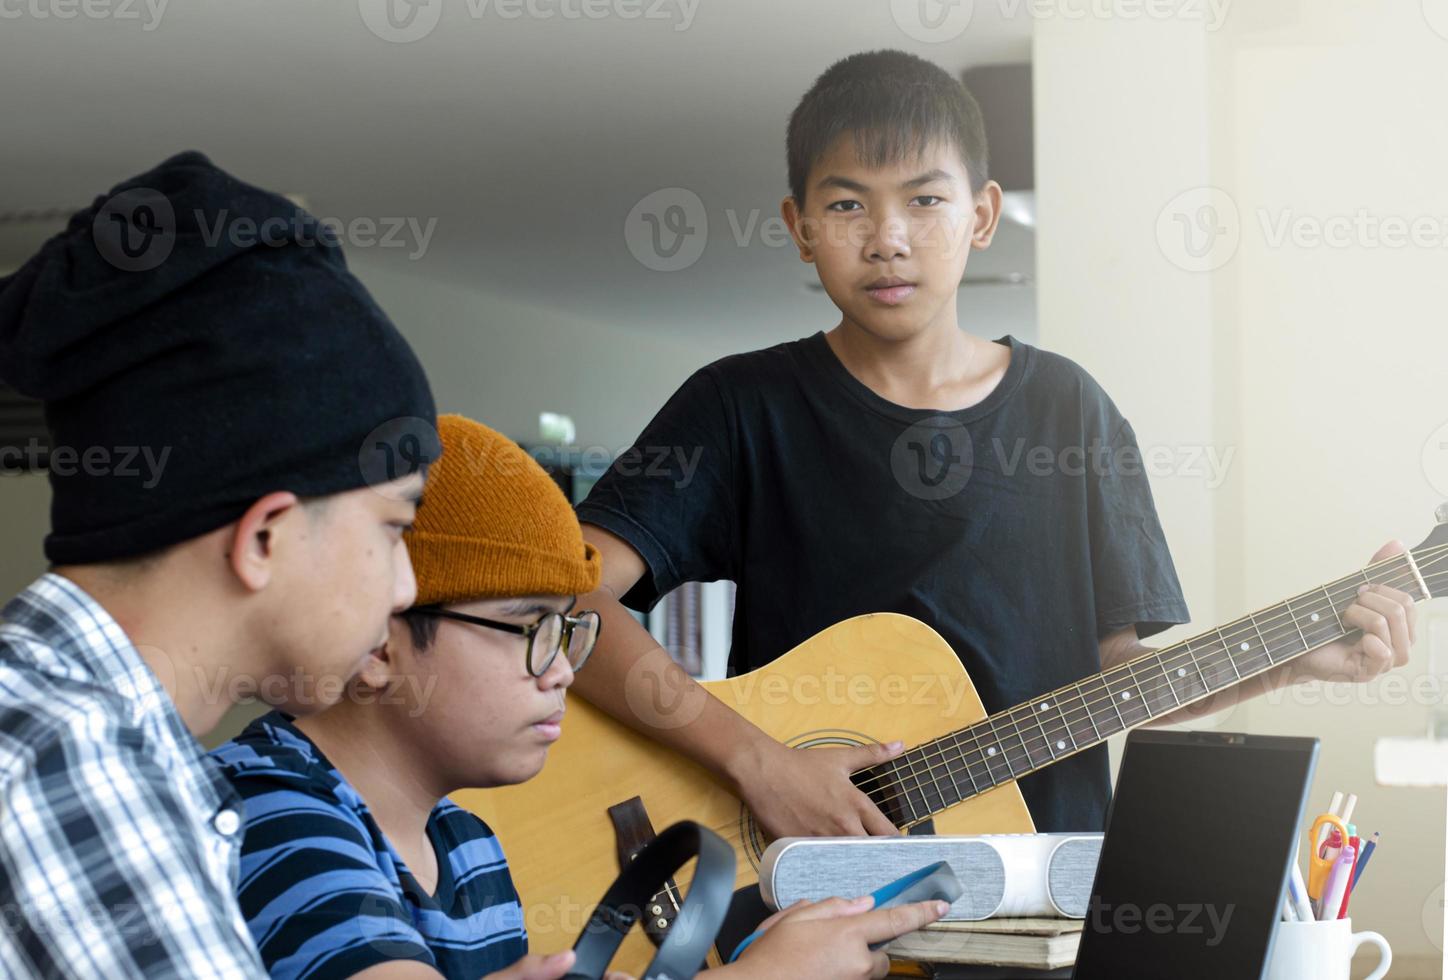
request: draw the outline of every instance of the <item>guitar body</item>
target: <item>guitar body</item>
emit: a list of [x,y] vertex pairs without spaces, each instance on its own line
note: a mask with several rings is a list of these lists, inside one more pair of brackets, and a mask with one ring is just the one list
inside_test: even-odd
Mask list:
[[[736,847],[738,888],[757,883],[759,861],[769,842],[737,797],[704,769],[615,721],[580,698],[570,698],[563,729],[541,774],[523,785],[457,792],[454,801],[482,817],[499,836],[520,895],[532,952],[545,954],[572,947],[591,910],[620,871],[617,837],[607,808],[639,796],[655,832],[686,818],[714,830]],[[940,635],[924,623],[896,613],[854,617],[823,631],[769,665],[751,673],[703,685],[707,691],[779,741],[798,748],[853,745],[902,740],[907,748],[950,734],[987,716],[960,660]],[[1007,782],[933,816],[939,834],[1020,833],[1035,829],[1016,783]],[[647,938],[635,928],[613,966],[640,976],[654,951]],[[655,688],[649,717],[670,718],[668,692]]]

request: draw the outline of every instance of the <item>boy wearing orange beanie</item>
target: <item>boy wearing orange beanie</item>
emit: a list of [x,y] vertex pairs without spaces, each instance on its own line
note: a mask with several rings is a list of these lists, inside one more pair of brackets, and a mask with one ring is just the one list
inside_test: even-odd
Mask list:
[[[238,898],[266,965],[274,977],[355,976],[384,980],[445,976],[553,980],[573,965],[573,952],[528,957],[522,909],[498,840],[481,820],[445,799],[457,789],[521,783],[539,773],[564,718],[565,691],[591,652],[600,627],[597,613],[571,609],[576,595],[596,589],[601,575],[598,551],[585,543],[569,503],[544,471],[515,444],[481,424],[453,415],[437,420],[445,452],[430,472],[426,501],[406,539],[418,581],[416,605],[394,618],[388,643],[371,657],[340,703],[319,715],[296,719],[273,711],[214,753],[248,805]],[[781,913],[738,963],[721,968],[725,977],[884,977],[887,961],[867,945],[933,921],[941,912],[930,903],[868,914],[867,900],[826,902]]]

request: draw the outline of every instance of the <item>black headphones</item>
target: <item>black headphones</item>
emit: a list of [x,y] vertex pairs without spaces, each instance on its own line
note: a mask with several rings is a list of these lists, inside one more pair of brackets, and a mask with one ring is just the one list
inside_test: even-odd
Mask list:
[[690,980],[700,970],[730,907],[734,887],[736,860],[733,849],[722,837],[696,823],[684,820],[667,828],[641,849],[606,892],[574,945],[577,960],[565,980],[600,980],[631,927],[641,918],[641,911],[677,870],[697,855],[698,861],[685,901],[659,950],[639,980]]

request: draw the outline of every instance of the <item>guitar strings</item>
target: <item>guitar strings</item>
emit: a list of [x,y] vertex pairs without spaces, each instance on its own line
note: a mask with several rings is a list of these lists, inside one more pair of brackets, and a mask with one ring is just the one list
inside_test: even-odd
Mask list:
[[[1277,605],[1289,607],[1287,612],[1259,622],[1252,616],[1243,617],[1201,637],[1224,641],[1221,650],[1196,652],[1191,649],[1191,643],[1200,637],[1195,637],[1120,665],[1096,676],[1104,686],[1117,674],[1141,692],[1147,701],[1168,691],[1176,703],[1171,709],[1200,700],[1216,692],[1209,689],[1185,702],[1180,702],[1169,677],[1151,679],[1149,688],[1136,675],[1137,665],[1154,672],[1171,665],[1180,670],[1185,658],[1190,659],[1197,674],[1206,682],[1204,663],[1207,669],[1220,669],[1227,662],[1239,678],[1246,679],[1315,648],[1310,646],[1280,661],[1271,660],[1270,648],[1274,640],[1289,637],[1296,632],[1305,643],[1298,620],[1291,607],[1295,603],[1309,599],[1320,602],[1319,593],[1327,598],[1342,626],[1336,603],[1355,596],[1362,583],[1349,580],[1364,576],[1369,584],[1389,584],[1395,587],[1412,587],[1420,584],[1406,555],[1398,553],[1329,585],[1294,597]],[[934,781],[942,802],[947,796],[935,771],[943,767],[957,794],[962,792],[952,776],[961,769],[954,768],[945,750],[931,748],[951,738],[955,744],[954,752],[965,761],[964,772],[970,780],[974,792],[980,792],[971,765],[980,766],[989,789],[1002,782],[1017,778],[1005,748],[1002,731],[989,718],[911,750],[919,754],[919,761],[924,764],[923,775]],[[1027,758],[1027,773],[1041,767],[1034,762],[1027,738],[1040,737],[1053,761],[1058,758],[1050,749],[1050,739],[1044,730],[1047,721],[1070,739],[1073,749],[1066,754],[1075,754],[1076,737],[1071,730],[1071,723],[1089,720],[1095,735],[1093,743],[1102,740],[1091,709],[1111,702],[1115,707],[1116,692],[1087,701],[1079,687],[1089,679],[1062,687],[1059,691],[1074,691],[1075,699],[1081,701],[1081,708],[1058,709],[1050,719],[1042,719],[1033,712],[1031,722],[1026,722],[1026,731],[1022,731],[1022,720],[1015,716],[1020,709],[1052,701],[1058,692],[1050,692],[1036,701],[1025,702],[991,717],[1004,717],[1015,730],[1014,734],[1021,742]],[[908,797],[909,787],[901,786],[902,792],[878,798],[876,790],[891,788],[890,783],[899,784],[906,773],[915,778],[919,788],[921,802],[928,804],[929,785],[922,779],[922,771],[916,767],[916,759],[910,758],[903,756],[861,771],[876,770],[878,774],[856,785],[880,805],[887,805],[904,799],[914,813],[914,803]],[[988,756],[979,748],[980,740],[974,729],[987,725],[992,736],[1002,743],[1001,755],[1010,775],[998,781],[987,759],[995,756]],[[1244,665],[1249,673],[1243,677],[1236,657],[1231,654],[1231,648],[1239,640],[1255,634],[1270,651],[1254,655],[1257,666]],[[1448,559],[1448,545],[1425,548],[1413,554],[1420,574]],[[1386,580],[1375,581],[1371,574],[1375,570],[1397,565]],[[973,750],[963,748],[960,739],[961,734],[972,735],[978,746]],[[1126,723],[1120,707],[1116,705],[1115,711],[1123,725],[1122,732],[1134,726]],[[1135,724],[1139,724],[1165,712],[1155,712],[1147,705],[1148,715]],[[1141,663],[1149,658],[1159,661],[1155,666]],[[1038,733],[1027,734],[1033,721]],[[1448,574],[1444,571],[1430,573],[1435,577]],[[1013,734],[1006,728],[1004,735],[1008,738]],[[1285,629],[1277,626],[1290,620]],[[1316,646],[1325,645],[1333,640],[1326,640]],[[1343,635],[1351,631],[1343,628]],[[889,767],[885,773],[877,771]]]
[[[1133,681],[1137,681],[1135,671],[1135,667],[1143,661],[1149,659],[1156,658],[1162,661],[1162,667],[1168,662],[1163,657],[1170,652],[1171,662],[1177,662],[1184,656],[1192,656],[1197,664],[1202,662],[1196,659],[1196,652],[1191,650],[1189,645],[1191,641],[1189,640],[1182,644],[1170,646],[1146,655],[1142,657],[1116,667],[1097,676],[1102,677],[1111,674],[1119,673],[1124,677],[1127,672],[1131,673]],[[1020,709],[1036,703],[1048,703],[1056,692],[1052,692],[1048,694],[1043,695],[1036,701],[1026,702],[999,713],[994,717],[999,717],[1005,715],[1019,730],[1019,720],[1013,716]],[[1295,617],[1282,616],[1277,618],[1277,622],[1289,618],[1294,618],[1294,624],[1290,629],[1280,630],[1275,630],[1272,626],[1267,627],[1275,639],[1290,635],[1298,630],[1295,624]],[[1222,654],[1230,657],[1229,648],[1235,644],[1229,643],[1225,643],[1219,651],[1210,651],[1211,655],[1217,658],[1217,663],[1210,665],[1212,666],[1221,667]],[[1082,703],[1093,706],[1098,706],[1109,700],[1114,700],[1115,694],[1109,693],[1105,697],[1097,698],[1095,701]],[[1153,686],[1151,689],[1153,693],[1160,692],[1165,687],[1170,687],[1170,685],[1163,685],[1159,683],[1153,677]],[[1081,682],[1077,682],[1059,689],[1061,691],[1069,691],[1074,688],[1078,688],[1081,683],[1089,682],[1089,678]],[[1250,635],[1244,630],[1239,630],[1233,633],[1233,640],[1244,635]],[[1228,626],[1224,626],[1220,632],[1223,640],[1227,638],[1226,630],[1233,624],[1228,624]],[[1032,721],[1037,723],[1039,728],[1039,720],[1032,711]],[[1402,582],[1398,582],[1395,584],[1412,584],[1414,580],[1407,580]],[[880,765],[889,765],[899,760],[891,760]],[[1233,666],[1236,666],[1236,658],[1230,658]],[[1351,588],[1355,590],[1360,583],[1354,583]],[[1257,632],[1261,626],[1253,627],[1253,632]],[[1236,623],[1247,622],[1247,619],[1235,621]],[[1263,640],[1270,646],[1264,633]],[[1275,665],[1275,662],[1271,662],[1269,656],[1268,660],[1271,665]],[[1209,651],[1203,650],[1203,655],[1207,654]],[[904,761],[908,764],[912,761],[907,759]],[[1185,649],[1177,649],[1177,645],[1182,647]],[[991,725],[993,732],[995,731],[995,726]],[[1286,662],[1288,658],[1284,658],[1282,662]],[[1081,692],[1077,691],[1078,699]],[[1206,694],[1214,693],[1207,690]],[[1319,590],[1329,595],[1325,590]],[[1136,687],[1141,688],[1138,682]],[[1269,623],[1273,621],[1263,621]],[[1070,710],[1075,711],[1074,707]],[[1302,652],[1306,652],[1305,648]]]
[[[1439,578],[1448,579],[1448,569],[1430,572],[1429,570],[1435,566],[1448,562],[1448,545],[1442,545],[1423,549],[1412,554],[1417,561],[1417,566],[1425,582],[1430,582]],[[972,752],[959,747],[958,736],[963,733],[971,733],[974,738],[972,730],[986,723],[989,719],[984,719],[959,731],[946,736],[926,745],[941,743],[944,738],[955,738],[957,743],[957,750],[967,761],[967,775],[970,775],[969,767],[972,754],[976,763],[982,766],[991,785],[986,787],[987,790],[1008,781],[1012,781],[1017,778],[1014,774],[998,782],[994,781],[995,777],[982,751],[978,747]],[[746,849],[747,843],[743,839],[739,831],[739,826],[736,821],[732,821],[725,825],[710,828],[728,841],[736,848],[742,850]],[[889,783],[898,781],[901,772],[897,769],[896,771],[877,777],[860,785],[862,789],[871,782],[884,785],[877,785],[874,789],[889,788]],[[878,799],[874,793],[868,793],[877,804],[886,805],[904,799],[910,805],[913,813],[914,807],[908,797],[908,791],[897,794],[889,795],[883,800]],[[1279,604],[1290,606],[1299,600],[1309,596],[1313,596],[1319,592],[1331,595],[1329,591],[1336,583],[1330,583],[1326,587],[1299,595]],[[1017,735],[1020,737],[1019,726],[1015,721],[1013,713],[1020,708],[1034,702],[1026,702],[996,714],[1009,716],[1012,723],[1017,729]],[[1404,555],[1396,555],[1368,567],[1362,571],[1365,573],[1381,566],[1385,566],[1404,559]],[[1194,637],[1152,654],[1147,655],[1137,660],[1143,660],[1155,655],[1166,653],[1176,646],[1189,647],[1186,652],[1190,653],[1189,644],[1198,637]],[[1411,565],[1406,570],[1406,581],[1399,584],[1418,585],[1417,576],[1413,575]],[[1225,630],[1237,623],[1251,620],[1250,616],[1228,624],[1216,632],[1221,633],[1225,636]],[[897,764],[900,759],[896,759],[861,771],[867,771]],[[1112,700],[1110,695],[1104,698],[1099,698],[1092,702],[1087,702],[1083,700],[1083,704],[1096,705]],[[1347,591],[1349,596],[1355,594],[1358,583],[1353,583],[1350,588],[1340,587],[1338,591]],[[996,728],[995,724],[991,723],[989,727],[996,737],[1000,739],[1000,733]],[[1056,692],[1051,692],[1042,696],[1042,700],[1051,699]],[[1126,667],[1137,661],[1132,661],[1113,669],[1113,671],[1119,671],[1122,667]],[[975,784],[972,778],[972,785],[974,792],[970,795],[974,795],[985,790],[974,790]],[[1220,653],[1225,653],[1230,660],[1229,649],[1225,647]],[[1347,576],[1336,581],[1342,582],[1357,576]],[[922,782],[921,796],[922,802],[926,801]],[[910,822],[917,822],[925,818],[916,817]],[[1068,685],[1059,690],[1066,690],[1076,685]],[[941,758],[946,757],[942,751],[936,754]],[[1181,652],[1173,654],[1174,658],[1181,656]],[[1284,631],[1282,635],[1290,635],[1290,631]],[[1298,655],[1284,659],[1284,663]],[[912,771],[912,775],[919,777],[919,773]],[[1209,696],[1213,692],[1209,692],[1202,697]],[[1006,762],[1009,771],[1009,761],[1007,757]],[[1098,741],[1103,741],[1098,734]],[[976,741],[979,747],[979,740],[977,736]],[[1213,656],[1221,656],[1214,652]],[[1200,634],[1205,637],[1210,634]],[[1029,761],[1029,753],[1027,749],[1027,756]],[[933,762],[931,768],[936,768]],[[1255,676],[1254,673],[1247,676]],[[1159,686],[1154,690],[1160,690]],[[1003,755],[1006,750],[1002,749]],[[1122,731],[1128,730],[1124,727]],[[1394,578],[1388,581],[1395,581]],[[1101,676],[1108,672],[1103,672]],[[1088,709],[1087,714],[1091,714]],[[1024,746],[1024,736],[1022,742]]]
[[[1025,772],[1017,774],[1009,759],[1002,734],[1002,729],[997,726],[997,722],[985,719],[975,725],[942,737],[934,742],[912,750],[920,754],[922,763],[928,763],[924,769],[924,774],[934,781],[942,801],[946,796],[935,771],[943,766],[930,760],[932,756],[936,759],[945,760],[943,765],[951,779],[952,786],[959,794],[960,788],[953,779],[953,774],[959,769],[953,769],[945,751],[940,749],[931,749],[932,745],[942,744],[946,738],[951,739],[955,742],[955,753],[965,761],[965,773],[970,780],[975,791],[980,792],[970,767],[972,763],[978,764],[984,771],[985,778],[991,788],[1000,782],[1016,778],[1040,767],[1035,762],[1027,741],[1027,737],[1039,737],[1051,757],[1046,764],[1062,756],[1057,756],[1049,749],[1050,737],[1046,735],[1043,720],[1032,711],[1031,722],[1026,722],[1026,731],[1022,731],[1022,720],[1017,718],[1016,714],[1020,709],[1036,703],[1049,703],[1056,691],[1042,697],[1039,702],[1027,702],[997,714],[996,718],[1003,716],[1015,730],[1015,737],[1021,741],[1026,757],[1027,767]],[[1143,695],[1146,700],[1151,700],[1153,696],[1158,696],[1165,690],[1170,692],[1176,704],[1169,707],[1185,706],[1175,696],[1175,689],[1172,685],[1169,677],[1164,677],[1165,683],[1153,677],[1149,688],[1144,688],[1136,673],[1136,666],[1149,659],[1157,659],[1159,669],[1165,669],[1168,663],[1180,668],[1183,656],[1191,658],[1199,674],[1205,683],[1205,674],[1201,668],[1202,662],[1190,648],[1190,641],[1179,645],[1186,649],[1176,650],[1175,645],[1123,664],[1099,676],[1105,685],[1107,674],[1119,674],[1123,680],[1130,673],[1131,682]],[[921,771],[916,768],[916,760],[908,757],[900,757],[873,768],[891,767],[888,772],[861,783],[859,787],[878,802],[891,803],[903,798],[914,812],[914,805],[907,795],[909,787],[902,786],[905,792],[891,795],[884,800],[877,800],[872,790],[880,788],[878,784],[900,781],[900,777],[908,773],[915,778],[919,788],[921,801],[929,805],[929,786],[921,777]],[[1120,707],[1115,705],[1116,694],[1110,693],[1087,702],[1079,688],[1076,692],[1076,698],[1081,701],[1083,710],[1079,710],[1073,707],[1068,710],[1058,709],[1056,716],[1049,719],[1052,725],[1061,729],[1057,734],[1064,733],[1076,746],[1076,738],[1070,727],[1072,722],[1079,722],[1083,717],[1089,720],[1096,737],[1092,741],[1100,741],[1101,737],[1090,709],[1110,701],[1123,727],[1119,730],[1123,731],[1135,726],[1126,722]],[[986,724],[995,740],[1000,741],[1008,775],[1004,780],[998,780],[986,759],[995,757],[983,754],[979,747],[980,739],[974,730]],[[1223,655],[1230,664],[1238,678],[1243,678],[1237,664],[1237,659],[1231,655],[1230,648],[1234,643],[1225,643],[1221,650],[1209,653],[1215,662],[1208,665],[1213,668],[1221,668]],[[1279,663],[1272,660],[1270,655],[1258,654],[1257,666],[1247,666],[1248,678],[1269,669]],[[1412,574],[1412,569],[1409,565],[1403,571],[1408,572],[1406,576],[1396,575],[1388,581],[1396,585],[1412,585],[1417,583],[1417,576]],[[959,739],[962,733],[972,735],[978,747],[973,751],[963,748]],[[1403,560],[1403,556],[1397,554],[1370,568],[1391,564]],[[1292,628],[1274,632],[1275,637],[1289,636],[1298,629],[1295,622]],[[1135,723],[1140,724],[1163,712],[1153,712],[1148,704],[1148,716]],[[1419,568],[1430,567],[1444,558],[1429,558],[1425,564],[1420,564]],[[1201,695],[1190,699],[1187,703],[1193,703],[1216,692],[1208,690]],[[1448,547],[1439,549],[1424,549],[1422,554],[1427,555],[1440,550],[1448,551]],[[1251,635],[1244,630],[1236,633],[1234,638]],[[1039,733],[1028,734],[1033,721]],[[1354,592],[1361,583],[1351,583],[1350,592]],[[1227,627],[1218,632],[1225,641]],[[1315,590],[1331,597],[1331,593],[1326,589]],[[1266,634],[1262,634],[1263,641],[1269,648],[1271,644],[1266,638]],[[1286,657],[1280,662],[1285,663],[1299,654],[1295,654],[1290,657]],[[1077,685],[1068,685],[1063,690],[1079,687],[1079,681]],[[1254,626],[1252,632],[1260,633],[1260,627]],[[1073,754],[1080,749],[1074,748],[1066,754]],[[1250,617],[1235,622],[1250,622]],[[1325,645],[1332,640],[1327,640],[1317,646]],[[1304,653],[1312,647],[1308,647],[1298,653]],[[1011,734],[1009,730],[1005,730],[1006,738]],[[1288,618],[1280,615],[1278,621]],[[1339,595],[1339,599],[1346,598],[1346,595]],[[1304,597],[1314,593],[1303,593]],[[1339,588],[1340,593],[1346,590]],[[1148,665],[1146,669],[1153,669]]]
[[[966,794],[962,798],[982,792],[971,769],[972,762],[980,766],[984,769],[984,777],[988,784],[987,789],[1026,774],[1067,755],[1074,754],[1081,749],[1074,747],[1063,756],[1058,756],[1049,749],[1049,740],[1041,720],[1033,715],[1032,719],[1040,731],[1039,735],[1028,736],[1021,728],[1021,721],[1015,717],[1017,711],[1031,701],[1000,713],[994,717],[1006,716],[1015,731],[1015,735],[1021,742],[1026,755],[1027,767],[1025,771],[1017,774],[1010,762],[1002,735],[1002,731],[993,721],[988,724],[991,735],[1001,743],[1004,760],[1009,775],[999,780],[979,748],[980,740],[973,729],[981,727],[982,722],[943,737],[935,742],[913,750],[922,754],[922,762],[928,762],[931,756],[946,761],[942,764],[931,762],[925,767],[924,772],[932,781],[942,802],[948,797],[940,782],[936,770],[943,767],[950,778],[952,787],[960,795],[961,789],[954,779],[954,773],[961,770],[952,767],[944,750],[931,750],[929,746],[943,743],[947,737],[955,742],[955,754],[959,755],[965,762],[964,770],[972,785],[972,794]],[[889,772],[863,782],[860,786],[877,804],[886,805],[903,799],[910,807],[913,816],[915,810],[914,802],[909,795],[910,787],[905,785],[902,778],[907,772],[915,778],[921,802],[930,810],[929,793],[930,785],[921,778],[921,772],[916,769],[914,759],[901,757],[882,764],[875,768],[892,767]],[[1051,758],[1040,764],[1036,764],[1026,741],[1028,737],[1040,737]],[[1084,713],[1090,720],[1096,738],[1089,740],[1093,743],[1102,740],[1089,709],[1091,705],[1099,705],[1109,700],[1114,702],[1114,696],[1109,694],[1092,702],[1087,702],[1078,692],[1077,696],[1087,709]],[[1138,690],[1142,690],[1142,686],[1136,676],[1134,667],[1144,660],[1154,658],[1160,659],[1157,653],[1152,653],[1112,669],[1124,673],[1129,672]],[[1070,729],[1071,720],[1080,721],[1082,714],[1074,714],[1073,719],[1067,720],[1065,711],[1058,711],[1059,721],[1055,718],[1051,720],[1053,725],[1059,725],[1076,747],[1076,739]],[[1174,700],[1181,704],[1175,697],[1175,690],[1171,687],[1170,679],[1166,677],[1167,683],[1164,685],[1154,680],[1148,692],[1142,691],[1148,700],[1154,695],[1159,695],[1164,688],[1171,691]],[[902,793],[886,795],[882,800],[878,795],[877,790],[892,788],[887,785],[882,787],[877,785],[865,790],[872,782],[877,784],[893,782],[902,789]],[[1142,718],[1133,724],[1127,724],[1118,706],[1114,708],[1123,726],[1120,730],[1123,731],[1140,724],[1164,712],[1149,712],[1146,718]],[[1247,676],[1250,677],[1269,669],[1277,664],[1267,655],[1265,663],[1260,663],[1255,667],[1249,667]],[[963,733],[972,735],[978,747],[973,751],[962,748],[959,736]],[[1395,584],[1404,585],[1416,585],[1417,577],[1411,574],[1412,569],[1409,565],[1405,570],[1410,575],[1403,581],[1399,582],[1394,579]],[[1233,669],[1240,678],[1241,673],[1236,667],[1235,659],[1231,657],[1229,650],[1230,644],[1214,655],[1220,659],[1220,654],[1224,654],[1232,661]],[[1439,557],[1429,559],[1419,564],[1419,569],[1430,568],[1446,559]],[[1404,558],[1400,555],[1396,555],[1377,564],[1380,565],[1391,564]],[[1426,556],[1448,548],[1423,549],[1420,555]],[[1193,703],[1215,692],[1207,691],[1200,696],[1192,698],[1188,703]],[[1172,655],[1172,662],[1179,662],[1183,652],[1178,652]],[[1448,572],[1434,572],[1433,577],[1448,575]],[[1298,655],[1298,653],[1279,661],[1284,663]],[[1048,701],[1052,695],[1045,695],[1041,701]],[[1277,634],[1290,636],[1291,630]],[[1360,583],[1355,583],[1351,587],[1354,591]],[[1193,655],[1188,647],[1186,655]],[[1172,647],[1159,652],[1164,654]],[[1220,661],[1213,666],[1221,667]],[[1167,661],[1163,660],[1161,665],[1164,667]],[[923,818],[914,816],[915,821]],[[1025,726],[1029,732],[1030,723]],[[905,765],[899,765],[902,758]],[[1174,711],[1176,704],[1169,708]],[[1324,641],[1320,646],[1332,641]],[[1011,735],[1007,729],[1006,736]],[[1305,649],[1299,653],[1306,653]],[[1073,707],[1072,712],[1077,712]]]

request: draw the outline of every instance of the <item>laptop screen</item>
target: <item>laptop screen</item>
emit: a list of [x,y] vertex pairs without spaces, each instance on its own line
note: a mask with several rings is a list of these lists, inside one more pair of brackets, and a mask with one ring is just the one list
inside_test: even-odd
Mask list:
[[1304,810],[1317,752],[1317,739],[1251,736],[1223,733],[1137,730],[1127,738],[1073,977],[1079,980],[1259,978],[1264,973]]

